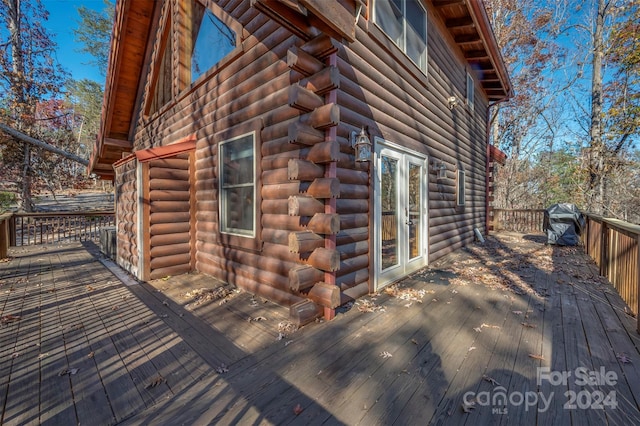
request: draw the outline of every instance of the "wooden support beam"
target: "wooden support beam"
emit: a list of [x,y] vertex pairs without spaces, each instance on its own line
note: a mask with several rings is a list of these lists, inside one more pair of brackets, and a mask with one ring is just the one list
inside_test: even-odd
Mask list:
[[336,178],[316,178],[311,184],[307,190],[307,194],[316,198],[320,198],[324,199],[329,198],[336,198],[340,196],[340,181]]
[[288,161],[287,173],[290,180],[301,180],[310,181],[324,176],[324,167],[309,161],[293,158]]
[[334,249],[328,249],[323,247],[319,247],[309,254],[300,254],[300,259],[307,264],[321,270],[328,272],[337,271],[340,267],[340,255],[338,251]]
[[324,279],[324,272],[318,269],[308,265],[298,265],[289,270],[288,276],[290,289],[297,292],[309,290],[314,285]]
[[324,132],[316,129],[299,121],[291,123],[288,127],[288,142],[302,145],[313,145],[324,141]]
[[289,89],[289,93],[288,102],[291,107],[298,109],[304,112],[309,112],[324,105],[324,99],[320,96],[298,84],[292,84]]
[[447,19],[445,22],[445,26],[450,29],[457,28],[463,28],[474,27],[474,23],[472,18],[469,16],[464,16],[466,17]]
[[340,296],[340,290],[338,286],[330,284],[324,282],[320,282],[313,286],[309,292],[307,297],[314,302],[322,306],[327,307],[332,309],[340,306],[341,297]]
[[316,129],[324,129],[336,126],[340,123],[340,109],[338,105],[331,103],[332,104],[327,104],[317,108],[310,112],[299,117],[299,121]]
[[485,50],[479,49],[481,50],[471,50],[463,52],[465,58],[468,59],[484,59],[489,58],[489,53]]
[[294,46],[287,51],[287,64],[289,68],[306,76],[310,76],[319,72],[325,68],[325,64],[308,53]]
[[288,199],[288,214],[292,216],[312,216],[318,213],[324,213],[324,202],[315,198],[306,196],[290,196]]
[[313,38],[302,45],[301,48],[302,50],[319,59],[323,60],[330,55],[337,52],[339,48],[339,44],[338,41],[323,33]]
[[289,235],[288,242],[289,250],[293,253],[311,252],[317,248],[324,247],[324,237],[321,236],[311,231],[301,231],[297,232],[290,232]]
[[299,2],[321,21],[338,35],[343,37],[350,42],[355,42],[355,33],[356,21],[353,15],[353,11],[349,11],[344,5],[337,1],[315,0],[299,0]]
[[321,96],[332,90],[339,88],[340,84],[340,75],[339,70],[336,66],[325,67],[325,68],[319,72],[301,80],[300,80],[299,84],[303,87]]
[[307,229],[314,232],[318,234],[331,235],[337,235],[340,231],[340,215],[333,213],[315,213],[309,221],[307,225]]
[[254,7],[266,15],[271,19],[279,23],[293,33],[304,40],[308,40],[312,38],[313,34],[313,29],[305,16],[299,13],[277,0],[251,0],[251,6]]
[[310,300],[304,300],[299,302],[295,303],[290,306],[289,317],[289,321],[297,327],[303,326],[313,321],[323,314],[323,308]]
[[315,144],[311,148],[307,154],[306,159],[315,163],[321,164],[328,163],[336,161],[340,158],[340,148],[339,144],[336,140],[332,140]]

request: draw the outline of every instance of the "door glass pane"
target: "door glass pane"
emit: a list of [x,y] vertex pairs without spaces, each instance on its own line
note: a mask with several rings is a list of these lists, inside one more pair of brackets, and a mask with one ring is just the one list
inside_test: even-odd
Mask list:
[[409,204],[408,209],[409,227],[408,250],[410,259],[420,256],[421,217],[420,211],[421,207],[421,201],[420,197],[421,193],[420,189],[421,175],[421,166],[409,163],[408,184],[408,198]]
[[398,264],[398,195],[397,191],[398,171],[398,160],[381,155],[381,211],[382,215],[381,260],[382,270]]

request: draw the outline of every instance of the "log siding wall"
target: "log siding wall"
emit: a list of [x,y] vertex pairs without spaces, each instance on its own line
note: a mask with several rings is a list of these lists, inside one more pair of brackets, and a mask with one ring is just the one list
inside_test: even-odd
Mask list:
[[138,246],[137,236],[138,230],[138,205],[137,162],[135,158],[130,159],[130,160],[120,164],[115,167],[116,228],[117,230],[117,247],[116,260],[118,264],[133,275],[137,276],[139,263]]
[[[354,43],[344,44],[333,41],[336,49],[332,57],[305,47],[305,42],[251,6],[249,1],[223,0],[216,3],[243,26],[243,41],[227,60],[195,85],[180,92],[155,115],[139,118],[135,127],[134,148],[139,151],[196,134],[191,185],[194,225],[194,257],[187,261],[186,231],[153,234],[150,241],[152,274],[165,274],[165,267],[186,268],[190,261],[195,269],[288,306],[310,297],[330,305],[336,299],[322,282],[336,283],[344,296],[358,297],[371,291],[371,186],[369,165],[355,164],[350,134],[366,125],[371,141],[377,136],[429,155],[430,161],[441,160],[447,164],[447,180],[440,180],[429,170],[429,258],[430,262],[472,240],[474,226],[483,230],[485,219],[485,122],[486,98],[477,90],[473,111],[462,105],[452,111],[446,106],[449,95],[464,99],[467,68],[430,17],[428,35],[428,75],[422,74],[373,23],[360,17]],[[258,213],[258,236],[249,248],[225,243],[219,232],[218,177],[218,145],[222,133],[230,129],[249,130],[255,127],[259,122]],[[455,171],[459,166],[466,171],[466,206],[455,207]],[[178,264],[166,266],[166,247],[178,245],[186,249]],[[151,227],[162,227],[166,211],[158,210],[151,201]],[[174,199],[176,214],[184,212],[183,200]],[[181,20],[174,17],[173,24],[179,27]],[[134,234],[128,244],[135,244]]]
[[150,280],[191,271],[191,244],[190,159],[189,154],[182,154],[172,158],[153,160],[149,162],[149,216]]

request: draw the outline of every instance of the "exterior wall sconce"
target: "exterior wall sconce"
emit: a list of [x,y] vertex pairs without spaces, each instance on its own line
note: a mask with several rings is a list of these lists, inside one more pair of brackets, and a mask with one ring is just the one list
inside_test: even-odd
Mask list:
[[454,96],[452,96],[448,98],[448,106],[450,110],[452,110],[457,106],[459,102],[457,98]]
[[372,145],[363,127],[359,133],[353,131],[351,134],[351,144],[355,151],[355,162],[367,162],[371,160],[371,149]]
[[441,180],[446,178],[446,173],[447,169],[445,163],[441,161],[434,163],[434,168],[438,180]]

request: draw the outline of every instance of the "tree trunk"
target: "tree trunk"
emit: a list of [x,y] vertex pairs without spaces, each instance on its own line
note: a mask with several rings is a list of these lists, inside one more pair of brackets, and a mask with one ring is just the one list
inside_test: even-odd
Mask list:
[[592,104],[590,134],[590,173],[588,193],[588,208],[592,211],[599,214],[604,213],[605,199],[605,150],[602,138],[602,113],[603,91],[602,71],[604,51],[603,35],[606,10],[605,0],[598,0],[598,4],[596,20],[593,36],[592,79],[591,106]]

